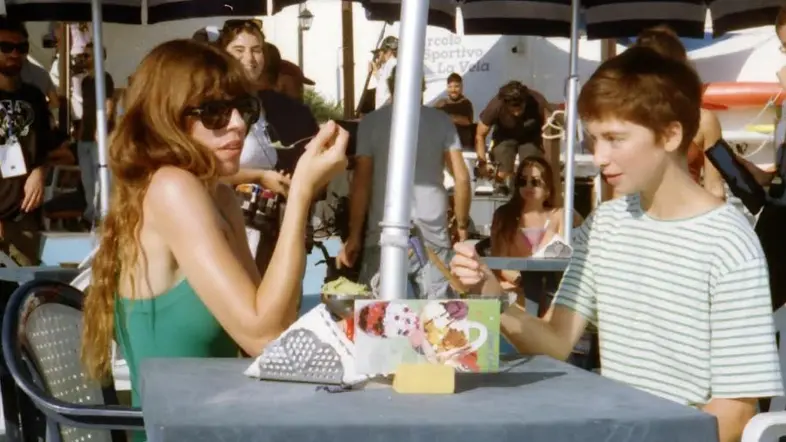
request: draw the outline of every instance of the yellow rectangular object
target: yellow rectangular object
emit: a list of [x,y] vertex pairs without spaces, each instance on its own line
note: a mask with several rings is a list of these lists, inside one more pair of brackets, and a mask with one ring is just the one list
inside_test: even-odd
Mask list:
[[406,394],[451,394],[455,393],[455,370],[449,366],[438,364],[402,364],[397,368],[393,383],[393,388],[397,393]]

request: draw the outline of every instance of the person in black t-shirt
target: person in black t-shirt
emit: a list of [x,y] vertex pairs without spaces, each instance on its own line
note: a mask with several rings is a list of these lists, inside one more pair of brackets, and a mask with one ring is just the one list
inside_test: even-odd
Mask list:
[[[0,179],[0,250],[7,255],[19,265],[26,266],[39,264],[40,218],[39,207],[43,203],[47,156],[55,146],[47,102],[43,93],[33,85],[22,83],[20,73],[29,50],[28,33],[23,23],[12,20],[5,16],[0,16],[0,148],[3,154],[0,158],[3,173]],[[21,149],[24,161],[12,161],[9,155]]]
[[433,106],[444,111],[451,117],[455,125],[463,147],[468,150],[473,150],[474,144],[475,127],[473,123],[474,115],[474,111],[472,103],[467,97],[463,95],[463,81],[461,76],[456,73],[451,73],[447,79],[447,97],[439,100]]
[[282,70],[283,63],[278,48],[274,45],[266,42],[264,47],[265,63],[261,77],[261,89],[258,94],[266,111],[266,118],[271,127],[270,134],[272,141],[279,141],[285,145],[297,143],[293,149],[279,150],[276,170],[282,170],[289,174],[293,173],[298,160],[303,153],[310,137],[316,134],[319,130],[319,126],[309,107],[303,103],[277,90]]
[[[95,202],[98,173],[98,148],[96,136],[97,124],[96,79],[93,66],[94,48],[92,42],[87,44],[85,48],[88,64],[89,73],[82,78],[81,87],[83,98],[83,117],[77,133],[79,166],[86,200],[86,210],[83,218],[91,223],[95,214]],[[114,96],[115,88],[113,78],[109,73],[105,71],[105,107],[107,119],[107,129],[111,130],[114,119]],[[103,55],[106,59],[106,50]]]
[[480,115],[475,138],[475,146],[478,157],[478,165],[481,170],[487,171],[486,138],[493,127],[492,140],[493,145],[492,159],[499,164],[499,174],[496,178],[503,181],[504,185],[497,185],[497,192],[506,193],[511,189],[516,156],[520,159],[530,156],[544,157],[542,130],[548,110],[548,105],[542,95],[528,88],[518,81],[511,81],[499,89],[498,94],[492,98]]

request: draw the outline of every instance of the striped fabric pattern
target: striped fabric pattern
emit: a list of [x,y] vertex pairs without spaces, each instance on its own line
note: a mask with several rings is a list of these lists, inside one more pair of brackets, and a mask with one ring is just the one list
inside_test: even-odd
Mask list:
[[751,398],[783,395],[783,389],[777,352],[766,262],[758,240],[749,223],[738,210],[728,204],[697,217],[675,221],[656,221],[643,213],[637,195],[603,203],[575,234],[574,256],[556,296],[556,304],[568,307],[597,325],[599,330],[602,375],[685,405],[701,406],[713,398]]
[[[457,4],[455,0],[430,0],[427,22],[429,25],[443,28],[455,33],[456,31],[456,24]],[[370,20],[390,22],[390,23],[399,21],[401,16],[401,0],[360,0],[366,11],[366,17]]]
[[[220,16],[249,16],[266,14],[266,1],[256,0],[146,0],[102,0],[102,15],[105,22],[129,24],[142,24],[146,15],[148,24],[181,19]],[[92,16],[90,0],[4,0],[6,13],[22,21],[61,21],[74,22],[91,21]],[[145,2],[148,9],[142,8]]]
[[[428,25],[441,27],[455,33],[456,31],[456,12],[457,4],[456,0],[429,0],[429,12],[427,20]],[[355,0],[359,3],[362,4],[366,11],[366,15],[367,19],[375,21],[382,21],[390,23],[399,22],[401,15],[401,0]],[[273,0],[273,6],[272,10],[273,14],[277,13],[286,7],[301,3],[305,3],[305,0]]]
[[[704,0],[584,0],[586,29],[588,38],[594,39],[603,38],[614,38],[635,36],[643,30],[655,26],[663,24],[667,25],[681,36],[699,38],[704,36],[706,13],[706,4]],[[744,0],[739,3],[753,2],[753,0]]]
[[780,7],[785,4],[782,0],[748,0],[744,1],[734,0],[707,0],[710,8],[713,24],[713,33],[716,37],[729,32],[760,26],[773,25],[777,14]]
[[550,37],[569,37],[571,21],[571,0],[465,0],[461,7],[464,24],[464,32],[468,35],[493,35],[497,34],[510,35],[528,35]]

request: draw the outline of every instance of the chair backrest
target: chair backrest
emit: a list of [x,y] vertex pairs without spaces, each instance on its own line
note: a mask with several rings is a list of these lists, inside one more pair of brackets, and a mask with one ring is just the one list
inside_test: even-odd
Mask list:
[[[21,286],[11,297],[3,322],[3,352],[10,371],[18,385],[47,417],[59,424],[59,434],[62,442],[92,441],[107,442],[125,439],[125,432],[104,430],[113,427],[110,406],[118,411],[116,393],[112,384],[104,387],[86,375],[80,360],[80,351],[82,320],[82,291],[63,283],[44,281],[32,281]],[[138,411],[141,424],[141,411]]]

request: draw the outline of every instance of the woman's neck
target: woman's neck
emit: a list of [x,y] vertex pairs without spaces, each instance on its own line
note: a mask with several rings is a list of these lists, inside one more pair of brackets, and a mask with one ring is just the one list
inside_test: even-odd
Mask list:
[[525,216],[523,215],[534,213],[542,213],[546,210],[542,203],[532,203],[524,202],[524,203],[520,212],[520,215]]

